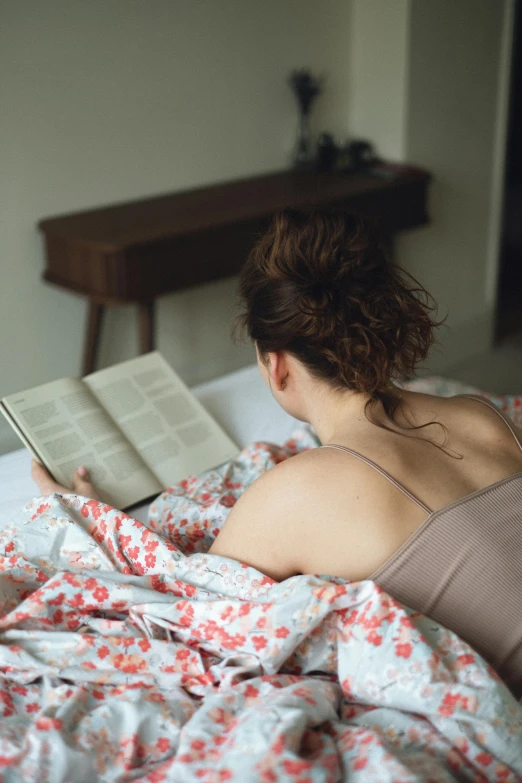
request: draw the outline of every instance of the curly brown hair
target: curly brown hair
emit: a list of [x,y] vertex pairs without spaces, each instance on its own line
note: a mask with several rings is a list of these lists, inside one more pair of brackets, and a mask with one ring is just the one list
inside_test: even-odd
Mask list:
[[[365,406],[365,416],[379,400],[387,416],[402,429],[419,429],[430,424],[407,427],[398,424],[393,417],[401,401],[391,387],[391,380],[414,377],[419,362],[425,359],[434,340],[434,329],[446,320],[435,321],[429,315],[437,306],[428,292],[415,278],[391,261],[368,221],[357,215],[338,208],[313,209],[285,209],[275,214],[270,226],[253,247],[240,274],[239,291],[245,307],[236,325],[243,328],[257,345],[260,355],[283,350],[297,358],[313,376],[328,383],[334,389],[368,393],[370,397]],[[372,421],[375,425],[388,429],[385,425]]]

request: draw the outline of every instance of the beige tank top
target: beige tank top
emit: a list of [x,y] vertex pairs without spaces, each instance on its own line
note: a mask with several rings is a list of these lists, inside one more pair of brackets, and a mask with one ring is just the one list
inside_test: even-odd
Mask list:
[[[368,577],[402,603],[428,616],[456,633],[485,658],[497,671],[517,698],[522,697],[522,471],[513,474],[433,512],[377,464],[353,450],[334,444],[326,444],[330,448],[336,448],[358,457],[379,472],[429,514],[423,523],[389,559]],[[506,422],[522,452],[522,445],[509,420],[490,402],[476,395],[456,395],[478,400],[492,408]]]

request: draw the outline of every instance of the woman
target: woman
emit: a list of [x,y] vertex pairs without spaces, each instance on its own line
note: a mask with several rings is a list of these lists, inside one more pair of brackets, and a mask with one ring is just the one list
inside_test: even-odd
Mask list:
[[[323,446],[300,454],[265,473],[239,499],[209,552],[246,562],[278,581],[302,573],[337,575],[352,580],[371,579],[400,601],[431,616],[460,635],[487,658],[515,690],[522,688],[522,435],[492,405],[479,398],[445,398],[399,389],[392,381],[412,375],[432,343],[435,323],[430,317],[429,295],[422,286],[410,287],[407,273],[391,263],[359,219],[339,210],[316,210],[309,213],[287,210],[276,215],[269,230],[254,247],[241,274],[240,289],[245,306],[242,322],[256,346],[259,369],[277,401],[290,415],[312,424]],[[63,491],[36,465],[33,474],[43,492]],[[94,488],[76,483],[75,490],[92,496]]]

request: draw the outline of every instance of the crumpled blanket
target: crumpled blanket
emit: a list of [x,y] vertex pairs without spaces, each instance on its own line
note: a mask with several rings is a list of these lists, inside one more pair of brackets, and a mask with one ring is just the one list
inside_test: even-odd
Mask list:
[[504,781],[522,781],[522,709],[492,669],[454,634],[393,600],[370,581],[355,583],[324,575],[301,575],[280,583],[235,560],[205,554],[240,492],[267,468],[314,442],[310,435],[298,437],[281,448],[259,443],[244,450],[236,461],[170,488],[151,507],[149,526],[107,505],[74,495],[54,495],[33,500],[0,536],[0,781],[19,781],[151,781],[334,783],[338,781]]

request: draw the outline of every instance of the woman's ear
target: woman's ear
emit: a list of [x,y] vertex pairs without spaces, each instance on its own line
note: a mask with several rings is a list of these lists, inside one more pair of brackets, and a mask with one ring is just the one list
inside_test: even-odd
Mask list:
[[286,388],[289,365],[285,351],[277,351],[275,352],[268,352],[267,357],[267,369],[271,388],[275,391],[282,391]]

